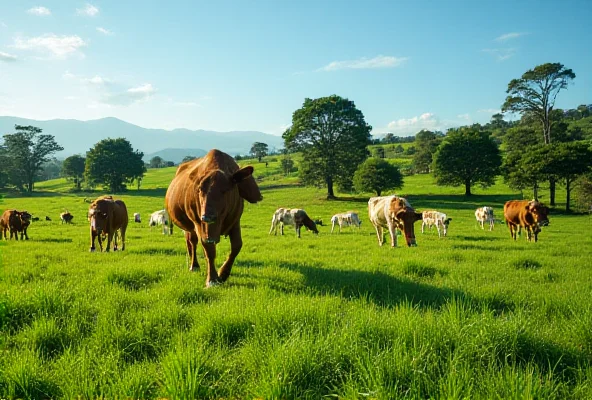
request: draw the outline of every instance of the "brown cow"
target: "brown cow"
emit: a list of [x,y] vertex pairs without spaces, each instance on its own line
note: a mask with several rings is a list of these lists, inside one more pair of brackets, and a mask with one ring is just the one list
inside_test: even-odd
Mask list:
[[66,210],[66,211],[60,214],[60,219],[62,224],[64,223],[68,224],[72,222],[72,220],[74,217],[70,212]]
[[25,240],[29,240],[28,233],[27,235],[27,230],[31,222],[32,216],[32,215],[25,210],[25,211],[20,212],[21,226],[21,231],[20,229],[21,236],[21,240],[23,240],[23,236]]
[[391,237],[391,247],[397,247],[397,240],[396,229],[403,230],[408,247],[417,246],[414,231],[414,223],[419,220],[422,220],[422,214],[415,211],[410,205],[408,201],[404,198],[393,195],[391,196],[373,197],[369,199],[368,204],[369,218],[376,230],[379,245],[382,246],[384,242],[383,228],[387,227]]
[[[187,249],[191,259],[190,271],[195,271],[199,269],[196,253],[198,239],[204,250],[208,265],[206,283],[207,287],[222,283],[228,279],[233,264],[242,247],[240,220],[244,207],[244,199],[254,204],[262,199],[261,193],[252,175],[253,166],[240,168],[232,157],[214,148],[204,157],[181,164],[178,168],[176,174],[168,188],[165,198],[165,207],[173,223],[185,231]],[[230,254],[217,273],[215,266],[216,246],[222,235],[229,236],[231,247]]]
[[22,229],[22,222],[20,217],[20,213],[16,210],[5,210],[0,219],[0,234],[3,236],[4,240],[8,240],[7,231],[10,231],[10,239],[12,239],[14,234],[16,240],[18,240],[18,234]]
[[128,216],[127,209],[123,201],[119,200],[114,200],[112,196],[104,196],[96,199],[89,207],[88,218],[90,222],[91,245],[90,250],[91,252],[95,251],[95,238],[98,238],[100,250],[103,251],[102,241],[104,236],[107,235],[107,244],[105,250],[107,253],[110,249],[110,245],[113,238],[115,236],[113,251],[118,251],[117,234],[118,229],[121,235],[121,251],[125,250],[125,236],[128,223]]
[[509,227],[511,235],[514,240],[522,227],[527,231],[527,240],[532,241],[534,235],[534,242],[538,242],[538,233],[542,231],[540,227],[549,225],[548,215],[550,210],[541,203],[534,200],[530,201],[526,200],[512,200],[505,203],[504,208],[504,217]]

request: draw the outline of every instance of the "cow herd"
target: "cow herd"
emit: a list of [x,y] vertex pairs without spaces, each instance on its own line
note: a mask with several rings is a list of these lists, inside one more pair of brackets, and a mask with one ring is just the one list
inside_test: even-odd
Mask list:
[[[181,164],[165,194],[165,208],[150,214],[149,227],[162,226],[163,233],[172,234],[174,224],[183,230],[188,253],[191,259],[190,270],[194,271],[199,269],[196,253],[198,241],[203,248],[208,266],[206,286],[214,286],[228,280],[233,263],[243,246],[240,221],[244,208],[244,199],[254,204],[262,200],[262,195],[254,178],[252,165],[241,169],[232,157],[218,150],[211,150],[206,156]],[[417,246],[413,223],[422,220],[422,228],[435,226],[439,237],[446,236],[451,219],[446,214],[433,210],[417,212],[403,196],[387,196],[371,197],[368,201],[368,214],[370,223],[374,226],[379,246],[384,245],[384,229],[388,229],[392,247],[397,247],[397,231],[402,233],[408,246]],[[90,202],[88,217],[90,224],[90,252],[95,251],[95,240],[101,251],[109,251],[112,241],[114,250],[125,250],[125,239],[128,222],[128,213],[125,203],[110,196],[102,196]],[[541,228],[549,224],[548,217],[549,210],[538,201],[512,200],[504,204],[504,217],[514,241],[522,228],[526,229],[528,241],[537,241]],[[279,208],[273,213],[270,234],[284,233],[284,225],[292,226],[300,239],[302,226],[318,235],[317,225],[302,208]],[[12,238],[28,239],[27,230],[33,216],[26,211],[5,210],[0,220],[0,236],[7,240],[7,230]],[[355,211],[334,214],[331,220],[331,233],[337,225],[340,233],[343,227],[350,226],[360,228],[361,220]],[[231,250],[229,256],[217,272],[215,266],[216,246],[222,236],[229,236]],[[476,209],[475,218],[483,230],[486,222],[493,231],[494,221],[493,208],[487,206]],[[71,223],[73,216],[67,211],[60,215],[61,223]],[[141,222],[140,214],[134,213],[134,222]]]

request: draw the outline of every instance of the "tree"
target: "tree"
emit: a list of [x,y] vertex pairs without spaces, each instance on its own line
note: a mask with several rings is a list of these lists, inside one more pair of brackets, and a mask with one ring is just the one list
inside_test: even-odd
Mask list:
[[[508,95],[502,107],[502,112],[513,112],[530,115],[537,119],[541,123],[543,131],[543,140],[546,145],[551,144],[551,115],[557,95],[562,89],[566,89],[568,85],[576,76],[574,72],[570,69],[566,69],[562,63],[547,63],[538,66],[524,73],[520,79],[512,79],[508,85],[507,91]],[[555,183],[552,177],[550,183],[550,204],[555,206]]]
[[149,163],[149,167],[152,168],[162,168],[164,164],[165,161],[159,156],[155,156],[153,157],[152,157]]
[[361,111],[356,108],[354,102],[336,95],[315,99],[305,99],[302,107],[293,113],[292,125],[283,135],[285,146],[290,150],[301,151],[303,159],[300,166],[301,178],[304,183],[309,185],[324,184],[327,188],[327,198],[334,198],[334,182],[345,188],[351,185],[352,179],[357,166],[367,158],[369,154],[367,147],[370,143],[370,137],[371,126],[367,124]]
[[438,185],[465,186],[465,195],[471,195],[471,187],[476,184],[480,184],[485,187],[493,185],[501,163],[501,158],[499,150],[496,144],[490,136],[489,132],[482,130],[481,126],[477,124],[470,127],[462,127],[454,129],[450,129],[434,156],[433,165],[434,176]]
[[81,189],[81,184],[84,179],[85,165],[85,158],[80,155],[74,155],[65,159],[63,163],[62,170],[62,175],[69,179],[73,181],[78,191],[82,190]]
[[91,149],[87,153],[85,168],[85,179],[92,185],[102,184],[108,188],[110,192],[115,193],[125,190],[126,184],[142,178],[146,170],[143,160],[142,162],[143,153],[138,151],[134,151],[130,142],[123,138],[112,139],[108,138],[99,142]]
[[289,175],[292,173],[294,166],[294,162],[289,156],[285,156],[281,161],[282,171],[283,171],[285,175]]
[[353,182],[355,189],[359,192],[375,192],[379,197],[383,191],[393,189],[400,189],[403,185],[403,176],[398,167],[384,160],[375,158],[369,158],[359,166],[354,175]]
[[186,156],[182,159],[181,163],[184,163],[195,159],[198,157],[188,155]]
[[383,146],[378,146],[373,149],[373,157],[380,158],[385,158],[385,151]]
[[173,161],[165,161],[164,164],[164,166],[168,167],[172,167],[176,165],[175,164]]
[[266,156],[268,153],[268,145],[264,143],[259,142],[255,142],[252,146],[250,150],[250,154],[258,158],[258,161],[261,162],[262,157]]
[[438,136],[433,132],[426,130],[422,130],[416,134],[415,145],[416,151],[413,155],[413,163],[415,170],[419,173],[429,173],[430,168],[433,159],[433,155],[441,142],[441,137]]
[[25,126],[15,125],[16,133],[4,135],[4,145],[9,164],[8,169],[8,179],[12,184],[21,189],[25,188],[29,194],[33,191],[34,182],[38,172],[42,169],[42,165],[50,160],[53,153],[64,150],[55,140],[54,135],[42,134],[42,129],[34,126]]

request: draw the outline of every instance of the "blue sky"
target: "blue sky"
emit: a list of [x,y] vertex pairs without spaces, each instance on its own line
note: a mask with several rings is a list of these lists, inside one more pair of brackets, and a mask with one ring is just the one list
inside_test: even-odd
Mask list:
[[556,107],[571,108],[592,102],[591,1],[442,1],[351,1],[347,0],[201,1],[176,1],[158,2],[106,0],[89,2],[60,0],[0,1],[0,114],[38,119],[68,118],[86,120],[112,116],[147,128],[228,130],[256,130],[280,135],[304,100],[335,94],[354,100],[377,136],[386,132],[409,136],[423,128],[440,130],[473,122],[487,122],[503,103],[508,82],[534,66],[547,62],[560,62],[577,73],[574,83],[558,97]]

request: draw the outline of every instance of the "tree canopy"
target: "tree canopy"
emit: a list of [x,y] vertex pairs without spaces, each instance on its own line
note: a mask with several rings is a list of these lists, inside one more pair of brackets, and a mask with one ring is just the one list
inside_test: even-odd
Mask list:
[[159,156],[155,156],[151,158],[149,162],[149,167],[152,168],[161,168],[165,165],[165,161]]
[[507,91],[508,95],[502,107],[502,112],[514,112],[524,114],[530,114],[536,117],[542,125],[543,129],[543,137],[545,145],[551,143],[551,135],[550,112],[552,111],[557,96],[560,91],[567,88],[569,82],[577,77],[571,69],[566,69],[562,63],[547,63],[538,66],[524,73],[520,79],[512,79],[508,85]]
[[75,185],[77,190],[81,190],[81,184],[84,179],[85,163],[85,158],[80,155],[74,155],[65,159],[62,166],[62,175],[69,179],[73,181]]
[[428,173],[432,164],[433,156],[442,140],[442,135],[438,135],[434,132],[423,130],[416,134],[415,147],[416,151],[413,155],[413,166],[418,173]]
[[434,176],[438,185],[465,186],[465,195],[471,195],[471,187],[477,183],[485,187],[493,185],[501,163],[501,157],[500,152],[494,140],[490,137],[490,133],[482,129],[478,124],[472,126],[450,129],[434,156],[433,165]]
[[261,162],[262,157],[266,156],[268,153],[268,145],[264,143],[259,142],[255,142],[252,146],[250,150],[250,154],[254,157],[258,158],[258,161]]
[[293,113],[292,124],[290,128],[283,133],[286,148],[293,151],[301,151],[303,157],[300,170],[302,182],[309,185],[324,184],[327,188],[327,198],[334,198],[334,182],[344,189],[352,186],[352,179],[357,166],[365,160],[369,154],[367,147],[371,143],[370,136],[371,126],[367,124],[361,111],[356,108],[354,102],[336,95],[315,99],[305,99],[302,107]]
[[5,160],[5,171],[7,181],[20,189],[25,190],[30,194],[33,190],[35,179],[42,168],[42,165],[51,159],[51,155],[64,149],[55,140],[54,135],[42,134],[42,129],[34,126],[27,126],[15,125],[16,132],[12,134],[7,134],[3,136],[4,139],[3,152]]
[[403,186],[403,176],[398,167],[391,164],[386,160],[374,158],[369,158],[361,164],[360,164],[354,175],[353,182],[355,189],[359,192],[375,192],[377,196],[381,196],[382,192],[386,190],[399,189]]
[[146,170],[143,160],[142,162],[143,153],[139,151],[134,151],[130,142],[123,138],[113,139],[109,138],[100,141],[91,149],[87,153],[85,168],[85,178],[89,184],[94,185],[100,184],[106,186],[110,192],[115,193],[125,190],[126,184],[142,178]]

